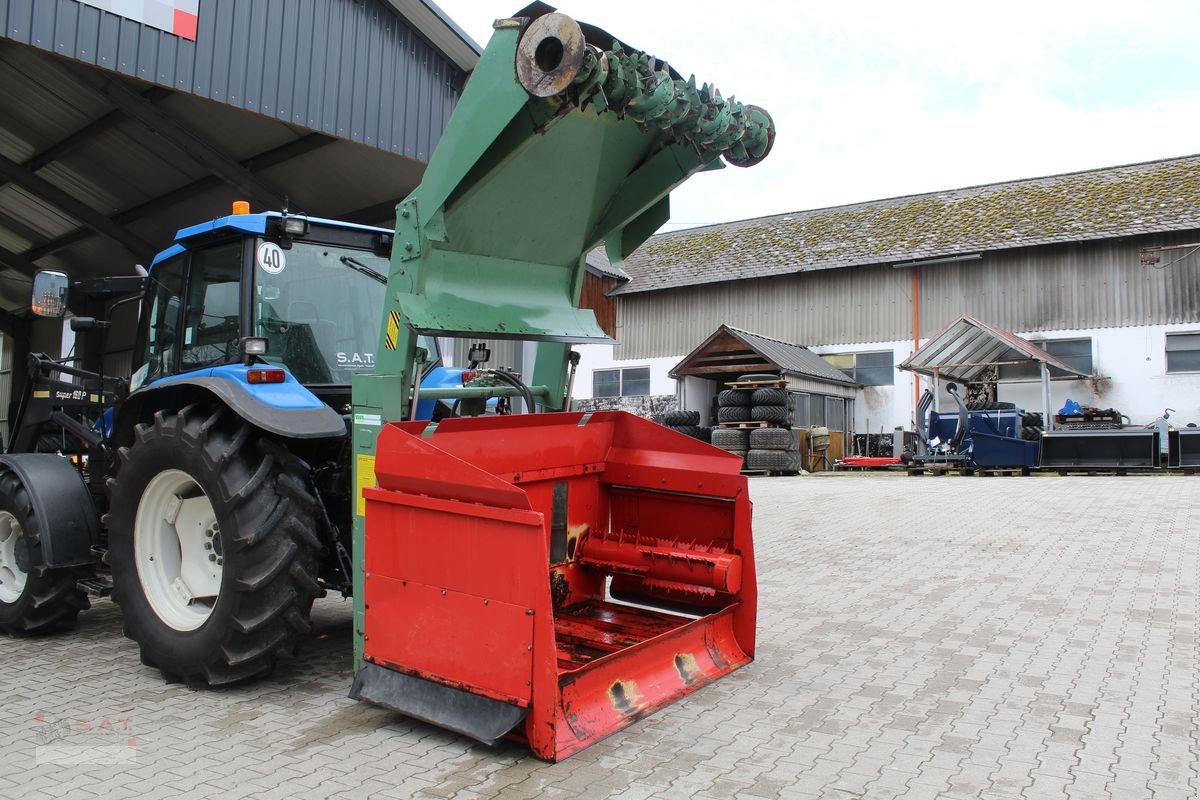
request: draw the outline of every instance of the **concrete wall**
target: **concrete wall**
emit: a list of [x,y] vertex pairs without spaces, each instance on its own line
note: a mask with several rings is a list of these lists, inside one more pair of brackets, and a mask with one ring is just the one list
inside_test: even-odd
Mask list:
[[619,410],[647,419],[674,410],[677,406],[675,395],[652,395],[650,396],[635,396],[603,398],[580,399],[573,401],[573,410],[588,411]]
[[[893,385],[859,387],[855,393],[855,408],[854,431],[858,433],[869,433],[890,432],[897,426],[911,430],[914,404],[914,380],[919,377],[908,372],[896,370]],[[820,355],[883,351],[890,349],[893,353],[893,362],[897,365],[905,360],[913,351],[913,341],[897,341],[821,346],[814,346],[809,348]],[[931,381],[922,378],[920,392],[931,385]]]
[[[1094,370],[1102,377],[1096,380],[1056,380],[1051,382],[1052,410],[1056,411],[1070,398],[1082,404],[1116,409],[1128,416],[1134,424],[1151,422],[1167,407],[1177,409],[1170,417],[1181,423],[1200,422],[1200,373],[1166,373],[1165,334],[1177,332],[1200,332],[1200,324],[1178,324],[1050,332],[1021,334],[1030,339],[1067,339],[1088,336],[1092,337]],[[1034,411],[1042,410],[1039,382],[1031,382],[999,384],[998,397]]]
[[592,373],[597,370],[637,367],[650,367],[651,382],[650,395],[676,395],[675,381],[667,376],[667,372],[682,359],[682,355],[678,357],[654,358],[627,360],[617,360],[613,358],[614,347],[610,345],[576,345],[572,348],[580,353],[581,359],[577,374],[574,396],[580,400],[593,397],[593,388]]

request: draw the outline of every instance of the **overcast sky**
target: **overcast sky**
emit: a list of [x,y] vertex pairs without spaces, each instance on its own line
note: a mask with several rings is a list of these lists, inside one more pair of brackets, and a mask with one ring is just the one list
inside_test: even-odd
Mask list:
[[[779,129],[773,152],[760,166],[698,175],[672,194],[672,222],[667,229],[1197,153],[1200,144],[1200,2],[1065,2],[1058,0],[990,2],[749,2],[592,0],[562,4],[559,8],[671,63],[680,73],[718,84],[724,94],[767,108]],[[465,31],[485,46],[494,17],[511,14],[521,5],[471,0],[435,0]]]

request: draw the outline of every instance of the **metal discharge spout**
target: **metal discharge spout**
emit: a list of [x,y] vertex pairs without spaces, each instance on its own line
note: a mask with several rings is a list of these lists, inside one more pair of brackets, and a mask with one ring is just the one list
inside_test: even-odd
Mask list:
[[776,130],[770,115],[762,108],[722,97],[717,87],[705,83],[698,87],[694,75],[685,81],[673,76],[669,65],[644,52],[629,49],[614,40],[615,47],[604,49],[588,42],[580,25],[568,16],[555,12],[536,18],[522,36],[517,48],[516,69],[520,84],[534,97],[549,98],[583,109],[591,107],[599,113],[612,112],[632,119],[643,128],[666,131],[692,145],[706,162],[721,156],[730,164],[744,168],[759,163],[771,150]]

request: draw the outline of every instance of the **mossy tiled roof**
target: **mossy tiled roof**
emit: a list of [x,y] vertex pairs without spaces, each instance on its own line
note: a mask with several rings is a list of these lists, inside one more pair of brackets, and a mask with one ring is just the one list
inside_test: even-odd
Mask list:
[[746,220],[662,234],[651,238],[624,262],[632,281],[614,291],[614,295],[815,270],[936,258],[992,250],[1200,228],[1200,155],[937,192]]

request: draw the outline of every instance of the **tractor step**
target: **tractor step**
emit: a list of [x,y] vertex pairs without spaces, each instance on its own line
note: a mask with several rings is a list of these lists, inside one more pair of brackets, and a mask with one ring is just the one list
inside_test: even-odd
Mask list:
[[97,597],[106,597],[111,594],[113,586],[111,575],[107,574],[101,574],[78,581],[78,587],[92,596]]

